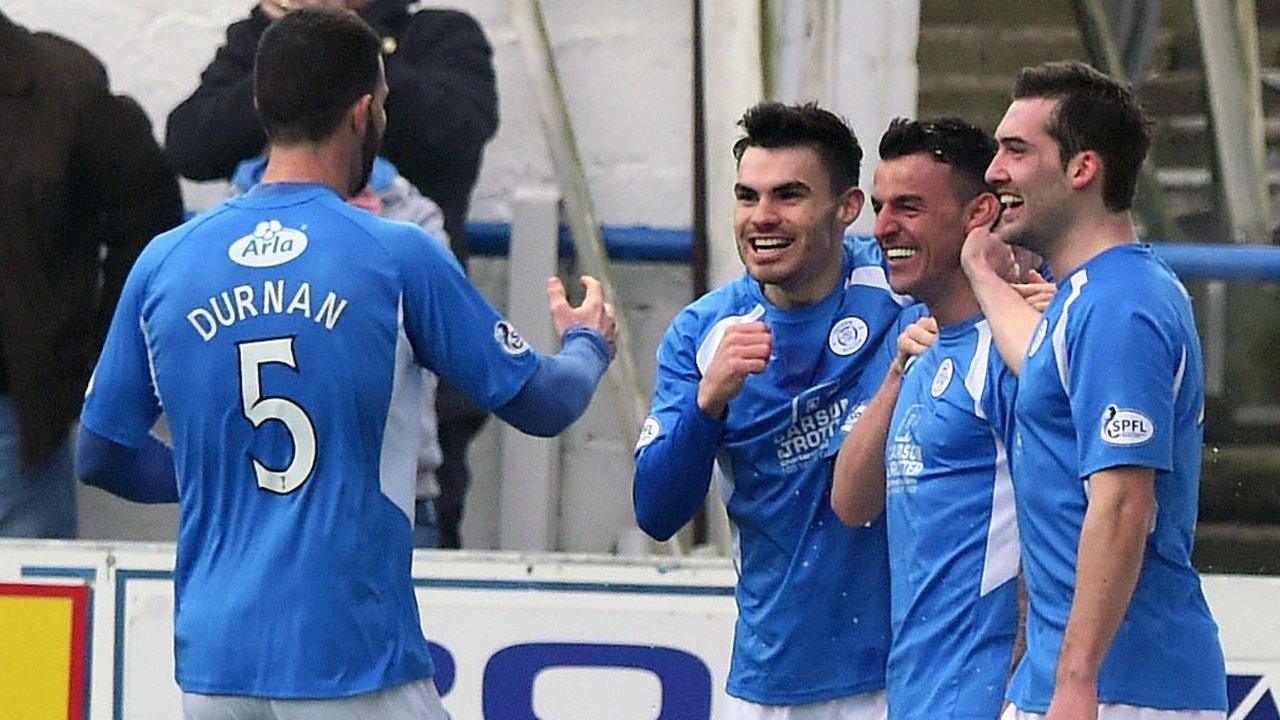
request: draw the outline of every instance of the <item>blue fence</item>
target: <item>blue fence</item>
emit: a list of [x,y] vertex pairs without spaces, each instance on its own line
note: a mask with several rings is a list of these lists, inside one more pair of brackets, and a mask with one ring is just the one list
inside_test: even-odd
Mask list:
[[[1153,242],[1156,251],[1182,278],[1214,278],[1228,280],[1251,280],[1280,281],[1280,247],[1230,244]],[[692,256],[692,234],[687,228],[662,228],[643,226],[605,226],[602,233],[611,259],[622,261],[689,262]],[[501,256],[508,254],[511,229],[507,223],[472,222],[467,225],[470,249],[476,255]],[[567,227],[562,227],[559,236],[559,251],[562,258],[573,255]]]

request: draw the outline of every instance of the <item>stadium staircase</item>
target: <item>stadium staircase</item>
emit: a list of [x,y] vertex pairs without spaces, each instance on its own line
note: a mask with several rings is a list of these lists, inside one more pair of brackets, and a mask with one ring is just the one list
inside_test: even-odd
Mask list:
[[[1236,283],[1228,286],[1227,392],[1210,401],[1196,553],[1196,563],[1204,571],[1280,574],[1280,286]],[[969,0],[928,0],[922,4],[919,46],[919,116],[927,118],[953,114],[994,130],[1007,104],[1012,81],[1019,68],[1052,59],[1088,59],[1070,4],[1064,0],[1031,0],[1019,3],[976,3]],[[1164,192],[1166,212],[1186,240],[1215,241],[1230,237],[1213,167],[1214,147],[1208,119],[1201,54],[1191,0],[1164,0],[1152,63],[1137,93],[1158,124],[1151,152],[1155,174]],[[1263,90],[1269,176],[1274,219],[1280,220],[1280,3],[1258,0],[1259,42],[1264,79]],[[1193,297],[1203,297],[1204,283],[1189,283]],[[1196,303],[1203,331],[1205,309]]]

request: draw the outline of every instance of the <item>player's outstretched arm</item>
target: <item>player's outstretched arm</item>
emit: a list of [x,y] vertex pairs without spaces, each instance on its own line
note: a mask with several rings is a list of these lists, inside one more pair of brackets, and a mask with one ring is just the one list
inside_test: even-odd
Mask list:
[[1154,486],[1154,468],[1126,466],[1094,472],[1089,479],[1089,501],[1080,537],[1074,594],[1058,664],[1054,696],[1045,720],[1070,720],[1083,717],[1097,717],[1097,674],[1127,610],[1137,582],[1143,559],[1146,539],[1155,509]]
[[886,477],[884,455],[888,432],[907,362],[927,349],[936,337],[937,329],[936,321],[930,317],[924,317],[907,327],[897,340],[897,352],[880,387],[842,443],[835,462],[831,500],[833,511],[842,522],[852,527],[858,527],[874,521],[884,510]]
[[75,458],[77,475],[86,484],[97,487],[130,501],[151,504],[178,502],[179,497],[172,451],[158,439],[149,435],[140,447],[134,448],[110,440],[81,425],[78,432]]
[[555,325],[561,334],[562,350],[554,356],[539,356],[536,370],[513,399],[495,410],[495,414],[521,431],[540,437],[549,437],[558,434],[579,418],[588,406],[597,386],[616,350],[616,320],[613,306],[603,301],[602,285],[589,275],[580,279],[587,293],[583,303],[575,308],[568,303],[563,285],[557,277],[548,280],[548,298]]
[[1005,363],[1015,375],[1020,374],[1022,361],[1040,320],[1040,312],[1030,304],[1036,299],[1033,284],[1031,297],[1026,297],[1009,282],[1017,275],[1012,250],[990,232],[989,226],[982,224],[971,230],[964,245],[961,258],[962,265],[990,327],[998,350]]

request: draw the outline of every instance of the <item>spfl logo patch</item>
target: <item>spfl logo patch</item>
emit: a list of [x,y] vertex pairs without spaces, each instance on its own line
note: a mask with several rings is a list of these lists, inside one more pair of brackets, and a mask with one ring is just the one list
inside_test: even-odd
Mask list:
[[494,338],[502,347],[504,351],[511,355],[516,356],[529,352],[530,347],[509,322],[505,320],[500,320],[494,325]]
[[658,436],[661,430],[660,422],[654,417],[650,416],[643,423],[635,449],[635,451],[638,451],[654,441]]
[[308,236],[300,230],[285,227],[277,220],[258,222],[253,233],[235,240],[228,249],[228,256],[234,262],[243,266],[259,268],[271,267],[283,264],[300,256],[308,245]]
[[828,341],[830,349],[838,355],[845,356],[851,355],[859,350],[865,343],[869,334],[868,326],[862,319],[856,316],[848,316],[835,323],[830,332]]
[[1120,409],[1115,404],[1107,406],[1102,417],[1100,432],[1101,439],[1108,444],[1119,446],[1133,446],[1142,444],[1154,437],[1155,430],[1153,422],[1145,415],[1134,410]]
[[939,398],[950,384],[954,374],[954,364],[951,358],[945,358],[939,367],[932,382],[930,391],[933,398]]

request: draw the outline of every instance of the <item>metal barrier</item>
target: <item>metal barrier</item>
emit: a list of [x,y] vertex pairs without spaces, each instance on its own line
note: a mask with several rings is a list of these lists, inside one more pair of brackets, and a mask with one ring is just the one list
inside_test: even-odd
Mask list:
[[[1159,255],[1183,278],[1208,278],[1228,280],[1255,280],[1280,281],[1280,247],[1236,244],[1151,242]],[[603,233],[610,257],[616,260],[685,263],[692,259],[692,235],[687,228],[664,228],[645,226],[604,226]],[[507,223],[489,222],[472,222],[467,225],[469,243],[473,254],[489,256],[504,256],[508,254],[510,242],[510,227]],[[561,258],[572,256],[572,247],[568,240],[568,229],[562,225],[559,232],[559,250]]]

